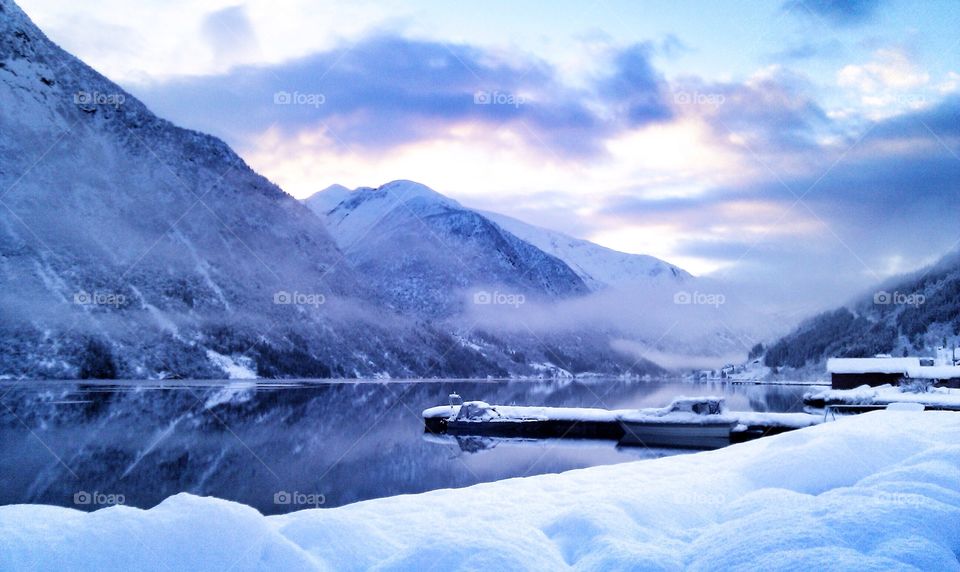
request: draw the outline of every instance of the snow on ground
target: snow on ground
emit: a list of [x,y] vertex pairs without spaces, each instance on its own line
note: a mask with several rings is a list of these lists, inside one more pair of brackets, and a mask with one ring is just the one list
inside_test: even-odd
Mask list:
[[940,387],[932,387],[926,392],[907,392],[888,384],[874,387],[864,385],[854,389],[846,390],[826,390],[808,395],[809,399],[816,400],[823,400],[828,404],[852,404],[861,405],[868,404],[883,405],[900,402],[921,403],[930,406],[960,407],[960,390]]
[[258,377],[255,370],[255,366],[249,358],[245,357],[241,357],[236,360],[230,356],[224,355],[209,349],[206,352],[207,358],[216,366],[223,370],[229,379],[255,379]]
[[20,505],[0,507],[0,569],[317,570],[839,570],[960,570],[960,413],[878,411],[710,452],[501,481],[466,488],[379,499],[332,509],[314,509],[265,518],[247,505],[179,493],[149,511],[117,506],[90,513],[48,506]]

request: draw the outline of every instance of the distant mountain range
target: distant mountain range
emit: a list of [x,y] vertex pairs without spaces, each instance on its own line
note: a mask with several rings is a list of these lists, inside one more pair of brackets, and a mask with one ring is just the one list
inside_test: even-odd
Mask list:
[[771,367],[795,370],[806,368],[822,372],[823,364],[828,357],[869,357],[877,354],[910,355],[932,355],[935,346],[954,347],[960,343],[960,254],[954,251],[930,267],[909,275],[889,280],[846,306],[820,314],[802,323],[792,332],[770,345],[764,356],[765,364]]

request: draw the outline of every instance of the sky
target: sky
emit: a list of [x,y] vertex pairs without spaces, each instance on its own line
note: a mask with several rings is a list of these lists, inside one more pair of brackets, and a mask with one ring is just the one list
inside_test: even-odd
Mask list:
[[399,178],[419,181],[472,207],[500,212],[622,251],[654,255],[691,271],[743,285],[763,300],[797,312],[838,304],[888,277],[922,267],[960,245],[960,4],[955,0],[834,2],[826,0],[746,1],[521,1],[505,2],[253,0],[84,0],[19,0],[22,7],[51,38],[144,101],[152,110],[176,123],[223,137],[251,166],[300,199],[331,185],[376,186]]

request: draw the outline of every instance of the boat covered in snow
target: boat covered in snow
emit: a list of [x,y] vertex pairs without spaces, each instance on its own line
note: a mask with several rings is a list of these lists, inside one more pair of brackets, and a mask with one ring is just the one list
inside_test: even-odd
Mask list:
[[659,447],[663,446],[704,449],[718,448],[731,444],[731,432],[739,425],[739,419],[735,416],[728,414],[723,397],[703,397],[689,398],[683,397],[675,399],[669,406],[662,408],[638,410],[619,414],[618,420],[623,430],[621,444]]

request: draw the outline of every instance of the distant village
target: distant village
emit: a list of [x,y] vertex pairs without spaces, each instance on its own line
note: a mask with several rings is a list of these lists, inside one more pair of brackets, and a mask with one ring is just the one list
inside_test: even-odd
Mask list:
[[[918,357],[914,356],[894,357],[889,354],[880,354],[866,358],[828,358],[826,368],[833,389],[850,389],[862,386],[900,385],[908,383],[941,387],[960,388],[960,348],[941,347],[936,348],[934,357]],[[761,358],[754,358],[742,364],[727,364],[717,369],[693,370],[689,377],[697,381],[742,380],[760,379],[767,371]]]

